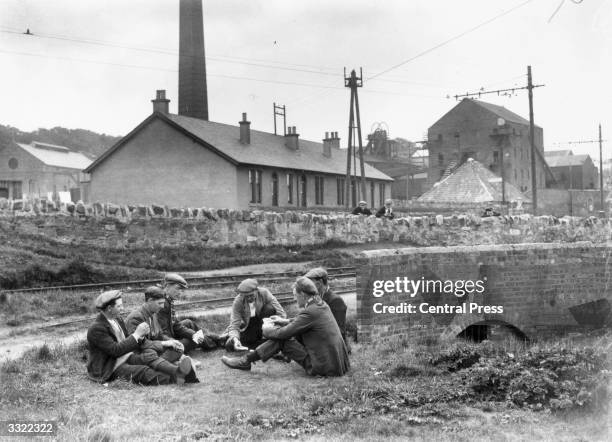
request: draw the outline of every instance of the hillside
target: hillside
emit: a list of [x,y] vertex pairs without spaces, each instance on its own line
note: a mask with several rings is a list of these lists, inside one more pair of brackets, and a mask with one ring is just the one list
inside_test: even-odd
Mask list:
[[101,134],[85,129],[68,129],[61,127],[56,127],[49,129],[41,128],[35,131],[29,132],[24,132],[16,128],[9,126],[0,125],[0,147],[13,140],[19,142],[28,144],[34,141],[42,142],[64,146],[83,153],[93,159],[98,157],[121,138],[120,136],[113,136],[105,134]]

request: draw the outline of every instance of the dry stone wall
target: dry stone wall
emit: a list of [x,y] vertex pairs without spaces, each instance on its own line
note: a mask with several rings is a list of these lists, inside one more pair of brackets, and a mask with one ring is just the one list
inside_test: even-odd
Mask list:
[[331,240],[353,243],[388,241],[415,246],[447,246],[458,245],[536,243],[590,241],[596,243],[606,243],[610,238],[610,221],[606,219],[520,215],[483,218],[473,214],[444,216],[405,216],[390,220],[339,213],[319,214],[292,211],[282,212],[249,211],[202,208],[175,209],[162,206],[121,206],[110,204],[67,204],[57,205],[47,202],[12,201],[0,200],[0,229],[6,233],[42,234],[64,241],[91,244],[104,247],[119,247],[202,243],[212,247],[256,245],[260,246],[321,244]]

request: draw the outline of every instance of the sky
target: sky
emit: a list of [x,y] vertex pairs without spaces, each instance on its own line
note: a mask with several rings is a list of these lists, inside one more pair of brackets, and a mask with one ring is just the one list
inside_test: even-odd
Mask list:
[[[347,144],[350,91],[344,87],[344,69],[363,68],[363,87],[358,90],[363,138],[376,127],[388,129],[390,136],[416,141],[424,140],[429,127],[458,103],[452,95],[525,86],[527,66],[531,64],[534,84],[545,85],[534,90],[534,122],[544,129],[545,150],[566,149],[599,157],[597,144],[566,144],[575,141],[597,139],[598,123],[602,124],[605,158],[612,157],[612,0],[381,0],[203,0],[210,120],[236,125],[245,111],[253,129],[273,132],[273,102],[287,107],[287,125],[296,127],[300,137],[320,142],[325,132],[338,131],[343,147]],[[58,126],[87,129],[113,135],[125,135],[152,112],[151,100],[157,89],[166,89],[171,112],[177,113],[179,0],[0,0],[0,123],[27,131]],[[528,117],[528,95],[523,89],[510,96],[487,95],[481,98]]]

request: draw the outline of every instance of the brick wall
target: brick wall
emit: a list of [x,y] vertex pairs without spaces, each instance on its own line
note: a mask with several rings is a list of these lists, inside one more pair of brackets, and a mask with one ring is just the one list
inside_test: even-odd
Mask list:
[[[569,244],[541,244],[495,245],[420,248],[364,252],[357,271],[357,306],[359,338],[364,341],[383,341],[393,337],[416,339],[427,336],[454,337],[470,325],[480,323],[507,324],[514,326],[531,338],[560,333],[596,325],[598,318],[587,315],[586,323],[580,324],[568,309],[602,299],[608,306],[612,299],[612,247],[584,242]],[[393,281],[398,277],[406,277],[410,280],[453,281],[463,280],[482,281],[483,290],[472,289],[473,293],[459,297],[452,293],[445,293],[433,287],[428,291],[421,290],[414,298],[404,293],[403,286],[393,288],[391,292],[380,297],[373,296],[376,281]],[[431,306],[460,305],[465,302],[486,306],[503,306],[503,313],[477,311],[461,313],[422,313],[417,307],[426,302]],[[374,307],[380,311],[381,305],[396,306],[404,303],[415,305],[415,313],[374,313]]]

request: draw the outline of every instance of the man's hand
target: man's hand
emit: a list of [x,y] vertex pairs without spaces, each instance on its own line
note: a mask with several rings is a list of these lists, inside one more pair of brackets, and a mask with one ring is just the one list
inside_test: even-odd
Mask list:
[[147,323],[143,322],[138,325],[135,330],[133,334],[137,341],[148,335],[150,331],[150,327]]
[[176,340],[165,340],[167,341],[162,341],[162,345],[166,348],[171,348],[176,351],[181,353],[184,352],[184,347],[182,343]]
[[289,324],[291,322],[289,319],[276,315],[272,315],[274,316],[270,316],[269,318],[274,324],[282,326]]
[[239,339],[235,337],[231,338],[229,339],[231,339],[233,343],[233,347],[235,351],[244,351],[248,350],[248,347],[243,346]]

